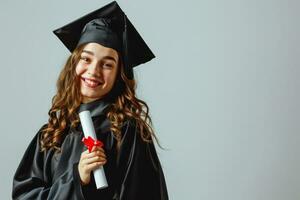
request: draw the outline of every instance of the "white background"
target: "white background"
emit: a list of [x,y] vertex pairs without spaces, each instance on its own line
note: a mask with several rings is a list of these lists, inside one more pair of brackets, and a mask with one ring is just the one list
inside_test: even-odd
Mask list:
[[[170,199],[179,200],[187,199],[224,200],[300,200],[300,157],[299,88],[300,84],[299,73],[299,40],[300,32],[299,17],[300,1],[284,0],[205,0],[168,1],[123,0],[118,2],[155,54],[156,58],[151,62],[137,67],[138,95],[148,103],[156,132],[162,144],[167,150],[159,150],[159,154],[167,181]],[[1,100],[0,104],[1,114],[0,122],[1,138],[0,199],[10,199],[13,175],[27,146],[37,131],[47,120],[52,98],[55,93],[56,80],[69,52],[51,31],[105,5],[111,1],[55,0],[48,1],[34,0],[0,0],[0,33],[1,77],[0,82]]]

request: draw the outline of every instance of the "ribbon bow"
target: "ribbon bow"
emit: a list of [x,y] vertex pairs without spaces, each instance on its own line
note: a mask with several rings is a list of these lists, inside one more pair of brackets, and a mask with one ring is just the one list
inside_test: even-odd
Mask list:
[[82,138],[82,141],[87,148],[88,148],[89,152],[91,152],[91,151],[95,145],[96,146],[102,147],[103,145],[103,143],[102,142],[98,140],[94,140],[92,137],[88,136],[89,137],[85,138],[86,137]]

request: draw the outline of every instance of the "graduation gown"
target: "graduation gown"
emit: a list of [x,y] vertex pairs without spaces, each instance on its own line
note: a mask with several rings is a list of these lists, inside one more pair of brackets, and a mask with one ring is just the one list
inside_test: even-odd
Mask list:
[[147,143],[143,141],[138,130],[134,120],[127,120],[122,127],[122,140],[119,153],[116,149],[116,140],[110,130],[110,123],[106,116],[106,112],[110,103],[102,100],[97,100],[80,106],[78,112],[85,110],[90,110],[96,133],[98,139],[104,143],[104,148],[107,159],[107,163],[103,165],[108,184],[107,188],[97,190],[91,173],[91,182],[87,185],[81,186],[78,168],[81,153],[87,149],[82,142],[83,135],[81,125],[75,128],[67,128],[61,147],[61,152],[55,152],[52,148],[46,152],[40,152],[40,144],[41,130],[46,124],[39,130],[29,145],[14,175],[13,182],[12,199],[34,199],[43,200],[47,199],[56,200],[91,200],[95,199],[102,200],[168,200],[167,189],[163,172],[153,143]]

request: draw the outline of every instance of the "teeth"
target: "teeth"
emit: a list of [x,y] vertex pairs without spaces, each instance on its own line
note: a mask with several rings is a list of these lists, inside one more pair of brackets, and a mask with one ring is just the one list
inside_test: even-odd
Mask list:
[[83,80],[89,85],[93,87],[94,86],[98,85],[98,82],[86,79]]

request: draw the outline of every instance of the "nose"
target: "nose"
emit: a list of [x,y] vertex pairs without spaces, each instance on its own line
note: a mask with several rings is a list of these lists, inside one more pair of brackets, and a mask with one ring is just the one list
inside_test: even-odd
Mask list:
[[90,65],[89,65],[87,70],[88,74],[92,75],[93,76],[100,77],[101,75],[101,70],[97,63],[93,62],[94,63],[90,63]]

